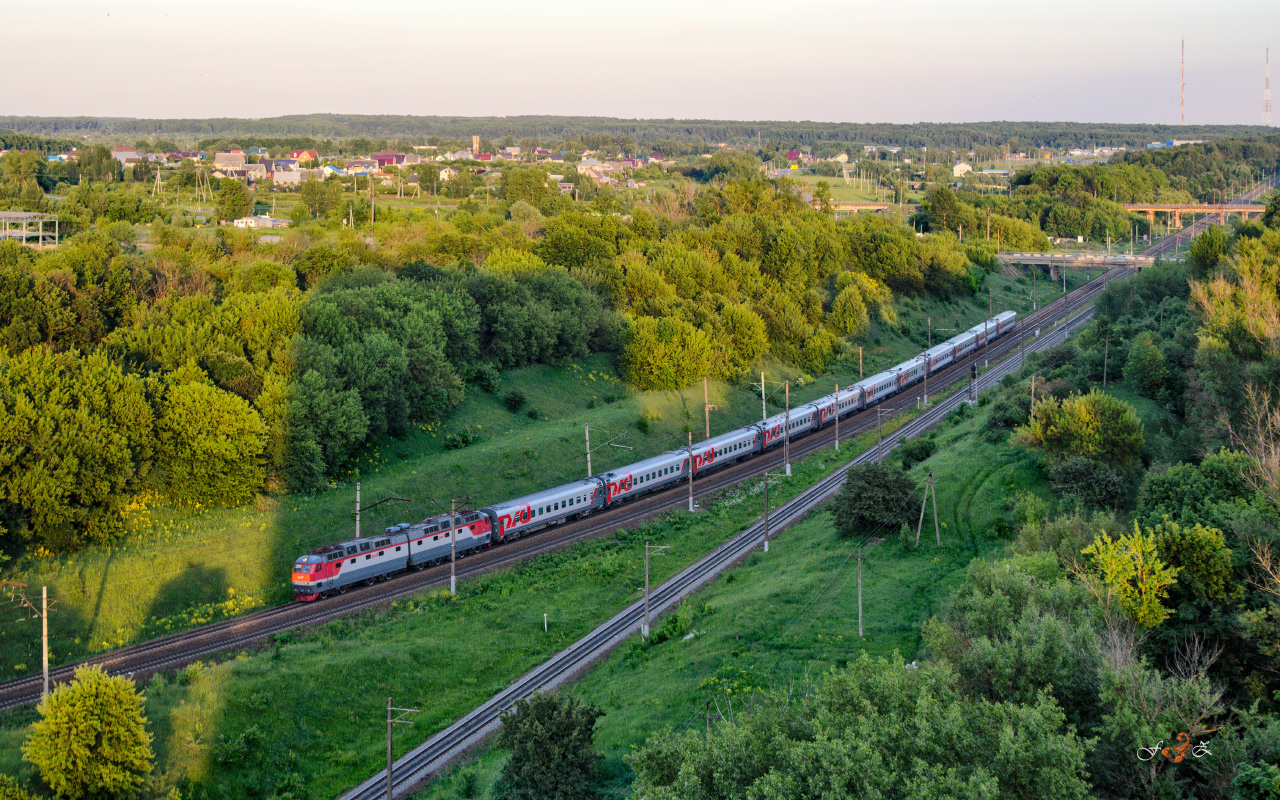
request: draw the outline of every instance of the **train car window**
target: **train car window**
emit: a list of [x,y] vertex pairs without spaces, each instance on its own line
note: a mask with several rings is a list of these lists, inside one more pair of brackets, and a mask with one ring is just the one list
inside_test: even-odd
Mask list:
[[401,547],[399,546],[398,545],[395,549],[396,552],[400,552],[401,551]]
[[360,544],[360,549],[362,552],[366,551],[370,549],[370,544],[366,542]]
[[352,558],[354,559],[350,559],[350,564],[354,564],[356,563],[356,559]]
[[365,555],[365,560],[370,560],[372,556],[368,554]]
[[356,546],[352,545],[347,547],[346,551],[347,555],[356,554],[357,550]]

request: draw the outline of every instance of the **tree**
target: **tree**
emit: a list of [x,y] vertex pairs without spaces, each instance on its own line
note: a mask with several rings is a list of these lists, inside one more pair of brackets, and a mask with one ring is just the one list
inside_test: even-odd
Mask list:
[[1089,797],[1085,759],[1088,744],[1081,742],[1054,701],[1042,693],[1031,703],[975,701],[964,696],[956,686],[956,676],[947,666],[927,663],[915,670],[865,656],[850,667],[829,673],[805,700],[768,697],[746,705],[708,735],[696,730],[659,732],[625,759],[636,773],[631,796],[639,800],[824,800],[828,798],[1016,798],[1039,797],[1073,800]]
[[60,354],[33,347],[16,356],[0,360],[0,499],[0,506],[25,522],[34,538],[54,550],[110,540],[121,531],[120,508],[150,469],[153,444],[153,414],[142,379],[125,374],[101,353],[82,356],[75,350]]
[[1125,381],[1129,383],[1143,396],[1150,398],[1157,398],[1164,386],[1168,376],[1168,372],[1164,357],[1151,332],[1145,331],[1137,335],[1130,345],[1129,353],[1123,371]]
[[126,797],[134,793],[153,768],[152,736],[147,731],[143,705],[144,699],[131,680],[123,676],[108,676],[100,666],[77,668],[73,682],[57,686],[37,708],[39,716],[22,748],[24,759],[35,766],[44,782],[60,796],[68,799]]
[[1269,228],[1280,228],[1280,191],[1272,191],[1267,199],[1266,208],[1261,218],[1262,223]]
[[1196,269],[1196,274],[1203,277],[1213,272],[1227,253],[1229,245],[1228,238],[1219,226],[1211,225],[1206,231],[1195,238],[1190,249],[1191,260]]
[[1092,569],[1080,569],[1078,573],[1082,580],[1106,607],[1113,600],[1126,615],[1141,627],[1155,627],[1172,613],[1161,602],[1168,597],[1168,588],[1176,582],[1179,568],[1168,566],[1159,558],[1155,535],[1144,533],[1135,523],[1133,535],[1124,535],[1114,541],[1105,532],[1081,553],[1091,557]]
[[498,745],[511,751],[511,758],[504,768],[500,782],[502,796],[508,800],[576,800],[593,796],[592,787],[598,755],[594,749],[594,727],[603,712],[574,697],[557,693],[538,693],[518,701],[503,716]]
[[248,215],[252,208],[252,197],[246,186],[238,180],[231,178],[224,178],[221,182],[216,201],[216,210],[219,219],[225,221],[237,219]]
[[676,389],[691,385],[709,373],[713,346],[708,335],[683,319],[672,317],[657,318],[646,316],[633,321],[623,353],[623,375],[628,384],[641,389]]
[[841,538],[866,539],[878,530],[894,532],[902,525],[913,523],[912,512],[915,488],[907,474],[893,466],[872,462],[852,465],[846,472],[846,479],[840,491],[833,500],[833,516],[835,527]]
[[171,495],[180,502],[191,504],[218,504],[233,505],[251,498],[263,483],[265,476],[261,458],[265,443],[266,427],[253,407],[239,396],[204,383],[188,383],[172,387],[168,393],[165,412],[156,425],[162,463],[167,475],[167,486]]
[[1145,439],[1142,423],[1133,408],[1121,400],[1095,389],[1086,395],[1073,395],[1062,401],[1052,397],[1038,400],[1033,410],[1030,424],[1015,431],[1015,441],[1039,449],[1052,460],[1062,460],[1072,456],[1080,456],[1102,462],[1118,469],[1126,469],[1137,465]]

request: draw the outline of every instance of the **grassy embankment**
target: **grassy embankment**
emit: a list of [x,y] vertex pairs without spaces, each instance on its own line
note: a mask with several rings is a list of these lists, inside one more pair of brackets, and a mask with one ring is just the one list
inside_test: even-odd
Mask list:
[[[659,644],[644,648],[634,637],[569,689],[607,712],[597,726],[597,746],[604,754],[601,788],[610,796],[625,797],[631,774],[621,758],[650,733],[665,727],[703,729],[708,699],[713,714],[739,708],[761,689],[802,693],[806,682],[865,654],[908,662],[921,657],[921,623],[935,612],[959,583],[970,560],[1006,545],[1001,533],[1012,520],[1012,500],[1025,491],[1053,500],[1032,453],[1004,442],[992,443],[981,435],[987,414],[983,409],[963,422],[953,418],[937,429],[938,452],[909,473],[921,488],[928,471],[935,474],[942,547],[935,546],[930,506],[919,550],[903,546],[896,531],[877,531],[887,540],[865,551],[863,566],[864,637],[858,639],[857,566],[853,544],[836,536],[829,512],[816,513],[778,537],[768,556],[759,553],[686,602],[685,616],[672,615],[654,630],[666,628],[674,635]],[[466,796],[487,797],[507,755],[496,748],[482,752],[472,764],[453,769],[419,796],[431,800]],[[465,794],[463,784],[474,784],[476,794]]]
[[[50,619],[52,663],[56,664],[289,599],[288,566],[297,555],[316,545],[347,535],[352,527],[353,473],[322,494],[260,497],[256,503],[236,508],[178,509],[158,498],[143,499],[128,510],[129,537],[117,545],[58,556],[27,551],[3,566],[0,578],[47,586],[60,605]],[[583,424],[590,424],[596,444],[625,431],[630,451],[605,448],[592,456],[596,473],[684,444],[686,429],[702,433],[702,396],[697,386],[682,392],[630,392],[619,383],[608,358],[599,355],[564,368],[535,367],[507,373],[494,396],[470,386],[463,404],[442,423],[416,428],[402,440],[387,439],[368,446],[359,460],[364,504],[392,496],[412,499],[410,506],[389,503],[363,515],[364,531],[440,510],[427,502],[469,494],[479,504],[513,497],[584,475]],[[898,302],[899,328],[876,324],[864,338],[865,375],[923,350],[927,317],[933,318],[936,342],[984,318],[988,307],[984,297],[951,301],[905,298]],[[17,677],[39,670],[39,629],[28,624],[0,621],[0,676]],[[711,383],[713,434],[760,418],[757,390]],[[792,403],[802,403],[858,378],[856,350],[819,382],[793,387]],[[996,308],[1028,309],[1028,281],[991,276]],[[470,428],[479,440],[462,450],[445,450],[446,435]],[[514,388],[528,396],[527,405],[514,415],[504,407],[501,396]],[[766,366],[769,380],[798,377],[795,371],[772,363]],[[1041,281],[1041,302],[1055,297],[1053,282]],[[647,433],[636,425],[641,418],[648,420]],[[781,410],[781,391],[771,409]],[[1070,286],[1076,286],[1083,276],[1071,276]]]
[[[368,776],[383,763],[385,735],[380,716],[388,695],[399,705],[423,709],[412,728],[397,731],[399,754],[448,724],[639,597],[643,579],[643,544],[650,539],[671,546],[664,557],[652,559],[652,581],[657,584],[756,521],[761,510],[763,485],[755,480],[726,493],[698,515],[675,511],[652,523],[603,539],[590,541],[460,585],[457,600],[442,591],[424,592],[379,611],[364,613],[276,640],[274,649],[240,654],[218,665],[194,665],[146,686],[146,710],[155,739],[159,788],[182,785],[195,797],[252,797],[305,788],[307,796],[332,797]],[[844,445],[838,459],[829,448],[794,463],[793,478],[777,482],[770,497],[783,502],[875,442],[872,433]],[[19,747],[36,712],[25,709],[0,716],[0,772],[31,782],[30,768],[20,760]],[[545,612],[550,632],[542,631]]]

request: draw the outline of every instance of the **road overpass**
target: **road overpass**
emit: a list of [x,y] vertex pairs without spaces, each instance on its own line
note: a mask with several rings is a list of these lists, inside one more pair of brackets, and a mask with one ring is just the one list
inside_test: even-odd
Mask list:
[[1255,215],[1260,216],[1266,209],[1266,205],[1244,202],[1233,202],[1222,204],[1198,203],[1138,203],[1122,204],[1125,210],[1138,213],[1145,213],[1149,223],[1154,223],[1157,213],[1163,213],[1174,228],[1182,227],[1182,214],[1191,214],[1217,215],[1220,224],[1225,224],[1228,214],[1238,213],[1246,220]]
[[838,202],[831,205],[834,211],[858,212],[867,211],[872,211],[877,212],[889,209],[894,207],[899,204],[883,202]]

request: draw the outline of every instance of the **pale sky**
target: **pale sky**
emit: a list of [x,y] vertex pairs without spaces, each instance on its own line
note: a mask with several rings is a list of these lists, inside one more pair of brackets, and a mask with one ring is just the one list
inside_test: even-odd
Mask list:
[[[471,116],[538,114],[665,118],[887,122],[1018,120],[1178,123],[1179,37],[1186,35],[1186,121],[1191,124],[1261,124],[1265,45],[1271,33],[1280,34],[1280,1],[1164,1],[924,0],[893,2],[655,0],[621,4],[571,0],[496,0],[484,3],[419,1],[223,0],[215,4],[151,0],[44,0],[24,3],[6,0],[0,62],[0,115],[157,117],[162,118],[263,117],[316,112]],[[1280,66],[1277,62],[1277,106],[1280,110]]]

